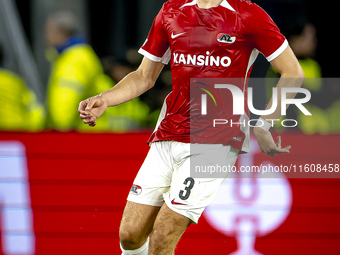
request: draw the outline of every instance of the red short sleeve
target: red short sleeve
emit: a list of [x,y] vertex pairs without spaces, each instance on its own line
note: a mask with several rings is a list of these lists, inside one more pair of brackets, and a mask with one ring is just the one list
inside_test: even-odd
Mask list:
[[269,62],[273,60],[281,54],[288,46],[288,42],[285,37],[281,34],[279,29],[274,22],[266,12],[256,4],[251,4],[249,7],[249,15],[247,15],[247,33],[252,41],[253,47],[260,51],[267,59]]
[[161,62],[164,64],[168,64],[170,60],[171,56],[169,44],[168,37],[163,25],[163,16],[164,4],[162,8],[154,20],[152,26],[150,30],[147,38],[143,46],[140,48],[139,53],[143,55],[149,59],[156,62]]

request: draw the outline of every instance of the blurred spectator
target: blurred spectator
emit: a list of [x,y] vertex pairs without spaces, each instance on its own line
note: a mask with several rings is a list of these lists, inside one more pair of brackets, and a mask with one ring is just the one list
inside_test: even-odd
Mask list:
[[39,104],[33,91],[28,88],[23,80],[16,74],[3,68],[4,57],[4,52],[2,47],[0,44],[0,100],[1,104],[0,111],[1,118],[0,119],[0,130],[13,131],[38,131],[43,129],[45,120],[45,111],[42,105]]
[[[72,12],[64,11],[50,14],[47,21],[46,28],[46,38],[50,46],[47,57],[52,63],[52,70],[50,76],[47,98],[48,114],[47,126],[53,128],[64,131],[75,129],[80,126],[85,126],[79,121],[77,109],[79,101],[97,94],[111,87],[111,82],[104,82],[107,80],[104,76],[102,67],[99,59],[93,50],[85,41],[83,37],[79,36],[80,27],[78,21]],[[106,115],[98,121],[98,129],[108,129],[108,121]],[[53,49],[56,54],[53,57]]]
[[46,37],[49,44],[53,47],[55,54],[51,50],[47,51],[47,58],[53,62],[50,78],[47,98],[48,112],[48,127],[54,128],[63,131],[75,129],[82,131],[90,131],[99,132],[106,131],[123,132],[141,127],[149,112],[148,106],[142,102],[138,98],[122,105],[110,108],[97,120],[97,128],[94,129],[82,124],[77,111],[79,102],[84,99],[99,94],[104,91],[111,88],[132,69],[111,61],[104,61],[104,69],[99,59],[93,50],[85,41],[83,37],[78,36],[80,29],[78,22],[72,13],[64,11],[52,14],[48,19],[46,26]]

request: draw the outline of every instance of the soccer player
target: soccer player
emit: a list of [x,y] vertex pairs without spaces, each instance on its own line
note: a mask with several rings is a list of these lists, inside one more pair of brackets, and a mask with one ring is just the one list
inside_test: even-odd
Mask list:
[[[165,104],[156,128],[149,140],[150,150],[135,180],[127,200],[122,219],[119,232],[122,254],[173,254],[176,244],[190,223],[196,223],[207,205],[211,203],[224,178],[198,179],[190,176],[190,160],[198,156],[203,160],[218,160],[225,166],[233,166],[239,153],[249,151],[249,128],[243,129],[240,124],[227,128],[221,133],[208,132],[210,123],[202,123],[194,142],[190,144],[190,98],[190,78],[248,78],[256,58],[260,51],[281,75],[277,87],[300,87],[304,78],[301,68],[287,41],[269,16],[259,7],[249,1],[235,0],[172,0],[165,3],[155,19],[146,41],[139,51],[144,57],[140,66],[137,70],[129,74],[115,87],[97,96],[81,102],[79,106],[80,116],[85,124],[95,127],[97,118],[103,114],[107,107],[122,104],[140,95],[153,87],[164,65],[170,62],[173,80],[173,90],[165,100]],[[272,156],[276,154],[289,152],[290,146],[282,148],[280,139],[275,143],[267,127],[271,124],[264,120],[265,127],[254,127],[254,133],[262,151]],[[224,113],[235,121],[249,118],[248,110],[241,116],[232,116],[232,98],[228,104],[230,112]],[[280,110],[278,106],[274,113],[262,117],[268,119],[280,119]],[[189,145],[195,145],[200,153],[191,154]],[[238,86],[246,94],[247,88],[246,83]],[[296,95],[289,94],[290,99]],[[271,103],[266,108],[270,109]]]

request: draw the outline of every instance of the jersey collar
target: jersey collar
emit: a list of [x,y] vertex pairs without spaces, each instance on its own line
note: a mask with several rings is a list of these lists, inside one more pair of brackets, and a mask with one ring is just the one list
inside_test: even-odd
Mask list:
[[[229,4],[227,0],[223,0],[220,4],[219,6],[221,6],[235,12],[235,11],[230,4]],[[181,8],[188,6],[192,6],[197,5],[197,0],[193,0],[192,2],[187,3],[180,7]]]
[[229,1],[223,0],[220,5],[221,6],[230,10],[236,12],[234,8],[233,10],[233,7],[227,2]]
[[85,43],[85,39],[83,37],[79,36],[75,36],[70,38],[60,45],[56,46],[56,49],[60,55],[64,50],[65,50],[70,47],[75,46],[73,45],[83,44]]

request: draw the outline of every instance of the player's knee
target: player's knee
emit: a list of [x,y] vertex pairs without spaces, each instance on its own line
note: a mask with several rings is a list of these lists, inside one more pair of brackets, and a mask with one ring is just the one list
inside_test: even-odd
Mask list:
[[143,238],[140,233],[133,228],[131,227],[132,228],[124,227],[126,228],[122,228],[119,230],[119,234],[120,242],[123,248],[129,250],[137,249],[143,245]]

